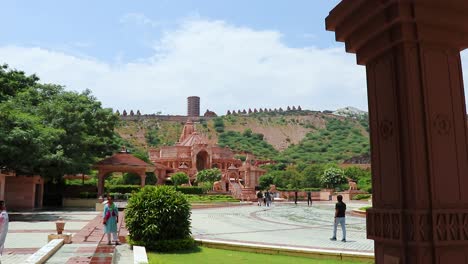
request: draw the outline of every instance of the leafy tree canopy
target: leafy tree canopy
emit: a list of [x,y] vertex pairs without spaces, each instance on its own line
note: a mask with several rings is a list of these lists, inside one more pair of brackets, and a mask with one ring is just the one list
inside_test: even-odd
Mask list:
[[219,181],[221,178],[222,173],[221,172],[218,168],[214,168],[212,169],[206,169],[198,172],[197,175],[197,182],[208,182],[212,183],[216,181]]
[[344,175],[344,171],[343,170],[336,167],[328,167],[324,172],[321,178],[322,185],[325,187],[330,188],[334,188],[346,182],[346,179]]
[[114,128],[119,118],[114,115],[110,109],[103,109],[100,102],[93,97],[89,90],[80,93],[67,91],[61,86],[49,84],[40,84],[36,76],[26,76],[24,72],[9,69],[7,65],[0,66],[0,166],[15,170],[19,173],[26,174],[39,174],[46,177],[59,178],[65,174],[82,173],[87,173],[93,163],[118,149]]
[[188,175],[183,172],[178,172],[171,175],[171,179],[174,185],[177,186],[182,185],[180,184],[185,184],[189,182],[189,178]]

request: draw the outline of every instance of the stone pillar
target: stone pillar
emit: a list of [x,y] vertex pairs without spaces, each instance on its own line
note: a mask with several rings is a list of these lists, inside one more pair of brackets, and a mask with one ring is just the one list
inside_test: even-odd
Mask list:
[[104,193],[104,184],[105,176],[105,172],[99,171],[98,176],[98,197],[101,197]]
[[468,20],[468,0],[441,1],[432,0],[418,1],[390,0],[384,1],[362,1],[343,1],[332,11],[327,19],[327,29],[335,31],[337,40],[346,42],[346,51],[356,53],[359,64],[366,65],[367,75],[372,161],[373,207],[367,214],[367,236],[375,241],[375,251],[376,263],[468,263],[468,172],[467,125],[460,55],[460,51],[468,46],[467,28]]
[[6,180],[5,179],[5,175],[0,174],[0,200],[5,200],[5,184]]
[[146,184],[146,176],[145,172],[141,172],[143,173],[139,173],[141,182],[141,187],[144,187]]

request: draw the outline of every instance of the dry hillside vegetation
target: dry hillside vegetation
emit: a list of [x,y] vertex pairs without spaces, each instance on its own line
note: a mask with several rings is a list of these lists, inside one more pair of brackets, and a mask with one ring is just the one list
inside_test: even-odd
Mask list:
[[[239,153],[251,152],[263,158],[282,160],[286,162],[300,161],[305,162],[323,162],[341,160],[369,152],[368,147],[367,118],[356,119],[309,111],[302,111],[298,113],[260,113],[247,116],[232,115],[215,118],[208,121],[200,120],[195,124],[198,132],[205,135],[210,143],[229,147]],[[129,144],[143,153],[150,147],[157,147],[167,145],[173,145],[178,139],[183,127],[183,122],[169,121],[163,121],[155,119],[143,119],[135,121],[122,121],[117,130],[118,134]]]

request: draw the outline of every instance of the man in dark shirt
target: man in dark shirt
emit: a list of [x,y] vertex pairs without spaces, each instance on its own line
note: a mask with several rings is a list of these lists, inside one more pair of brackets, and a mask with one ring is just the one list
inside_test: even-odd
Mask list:
[[263,199],[263,194],[261,190],[258,192],[257,191],[258,206],[261,206]]
[[329,239],[336,242],[336,240],[337,227],[339,223],[341,226],[343,235],[342,242],[346,242],[346,235],[345,218],[346,204],[341,200],[343,199],[342,195],[338,195],[337,198],[338,201],[335,206],[335,218],[334,222],[333,237]]
[[311,193],[309,190],[307,193],[307,198],[308,206],[311,206],[312,204],[312,200]]

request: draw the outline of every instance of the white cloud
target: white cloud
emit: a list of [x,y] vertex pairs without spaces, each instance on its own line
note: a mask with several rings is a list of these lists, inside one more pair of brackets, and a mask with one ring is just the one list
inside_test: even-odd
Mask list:
[[274,108],[299,105],[307,109],[334,109],[350,105],[367,110],[365,68],[355,64],[355,55],[345,53],[343,48],[320,49],[315,47],[295,48],[288,47],[283,43],[281,34],[276,31],[258,31],[244,27],[237,27],[221,21],[210,21],[198,19],[184,21],[177,30],[166,31],[161,38],[154,43],[154,55],[148,58],[128,63],[105,62],[87,57],[80,57],[62,52],[40,48],[30,48],[15,46],[0,46],[0,64],[4,62],[30,73],[37,73],[42,81],[62,84],[73,90],[91,89],[104,106],[116,109],[139,109],[144,113],[153,113],[159,111],[172,114],[186,114],[186,96],[197,95],[201,97],[202,111],[208,109],[223,115],[227,110],[265,107]]

